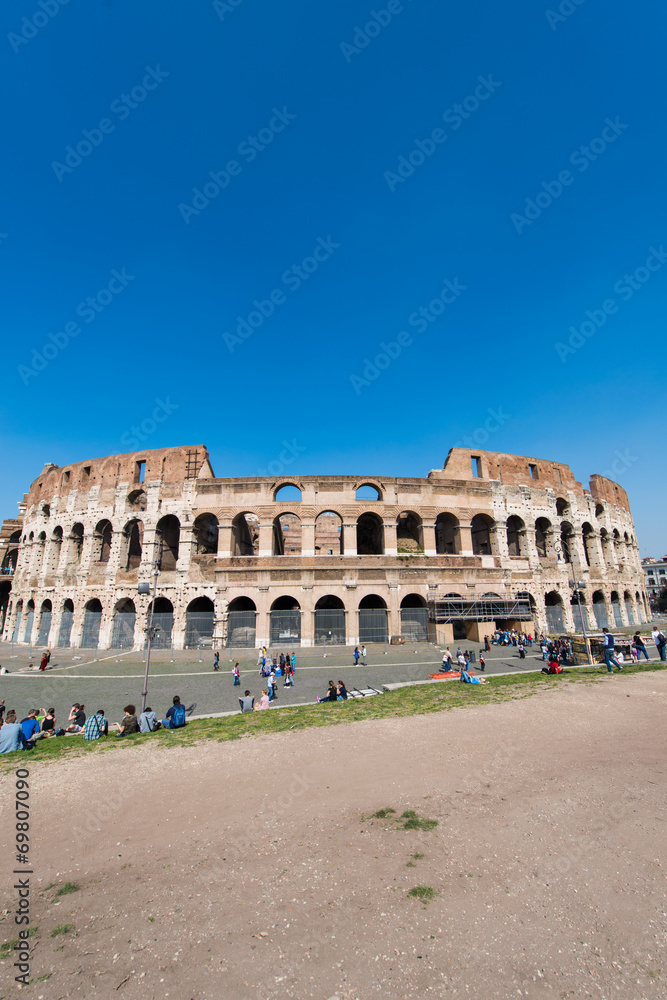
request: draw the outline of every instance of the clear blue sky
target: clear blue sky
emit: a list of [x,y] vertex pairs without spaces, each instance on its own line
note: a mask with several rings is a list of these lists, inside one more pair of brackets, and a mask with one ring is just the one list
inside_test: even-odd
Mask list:
[[[450,446],[476,434],[480,447],[566,461],[586,486],[591,473],[614,469],[631,498],[642,554],[667,552],[664,506],[665,307],[667,228],[664,174],[664,9],[602,0],[558,4],[532,2],[319,0],[144,3],[42,0],[6,0],[2,8],[2,89],[5,99],[4,205],[0,225],[4,350],[2,517],[15,515],[17,501],[47,460],[62,464],[135,448],[205,443],[218,476],[251,475],[283,464],[285,473],[420,475],[442,465]],[[502,425],[482,441],[489,411],[501,407]],[[583,323],[592,312],[588,337],[569,330]],[[154,422],[156,399],[168,404]]]

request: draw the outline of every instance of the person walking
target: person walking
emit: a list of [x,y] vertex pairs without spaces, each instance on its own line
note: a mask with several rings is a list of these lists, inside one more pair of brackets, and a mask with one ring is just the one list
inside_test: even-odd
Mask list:
[[355,647],[354,654],[354,666],[358,666],[359,658],[360,655],[358,647]]
[[479,668],[481,672],[485,672],[485,659],[484,655],[480,651],[479,662]]
[[268,680],[269,700],[273,701],[277,699],[276,686],[276,676],[275,669],[272,668]]
[[487,635],[485,635],[484,638],[484,651],[489,653],[490,649],[489,639]]
[[367,649],[365,645],[363,645],[362,648],[361,653],[362,661],[362,665],[367,665]]
[[236,662],[233,668],[233,686],[240,686],[240,677],[239,664],[240,663]]
[[655,643],[658,654],[661,661],[667,660],[667,638],[659,628],[655,624],[652,631],[652,637]]
[[648,654],[643,640],[639,631],[637,631],[633,637],[633,642],[636,650],[637,660],[638,662],[641,658],[643,652],[643,654],[648,661],[649,659]]
[[618,668],[619,672],[623,669],[615,655],[615,638],[609,631],[607,628],[603,628],[603,632],[604,646],[603,651],[608,673],[612,674],[612,664]]
[[216,651],[214,654],[213,667],[214,671],[218,671],[220,669],[219,664],[219,652]]

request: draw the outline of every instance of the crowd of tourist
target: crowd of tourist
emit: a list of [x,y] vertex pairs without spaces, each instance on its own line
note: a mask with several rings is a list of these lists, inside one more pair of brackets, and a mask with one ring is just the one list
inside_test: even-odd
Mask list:
[[176,729],[186,726],[186,711],[177,694],[161,721],[149,705],[138,717],[136,707],[132,704],[125,705],[123,719],[119,722],[109,724],[103,709],[98,709],[94,714],[86,716],[85,705],[75,702],[69,712],[66,726],[58,726],[54,707],[43,709],[30,709],[25,717],[19,721],[15,709],[5,710],[5,700],[0,701],[0,753],[32,749],[39,740],[71,735],[81,735],[85,741],[96,740],[114,730],[117,737],[140,733],[154,732],[161,728]]

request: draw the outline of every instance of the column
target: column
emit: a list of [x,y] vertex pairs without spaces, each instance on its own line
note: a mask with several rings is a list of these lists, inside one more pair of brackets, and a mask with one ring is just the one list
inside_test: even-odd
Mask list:
[[436,556],[435,521],[422,521],[422,527],[423,547],[425,556]]
[[273,554],[273,534],[274,530],[273,521],[261,521],[259,529],[259,549],[258,553],[259,557],[271,557]]
[[313,591],[309,592],[309,598],[307,602],[302,602],[301,615],[301,646],[307,648],[314,647],[314,641],[315,629],[313,603],[312,599]]
[[196,541],[194,535],[194,526],[192,522],[185,525],[181,524],[179,535],[179,551],[177,563],[177,570],[186,574],[189,571],[193,554],[196,548]]
[[344,555],[355,556],[357,555],[357,548],[356,521],[352,522],[345,522],[343,526],[343,533]]
[[503,559],[509,559],[509,554],[506,529],[504,525],[501,526],[495,525],[489,528],[489,533],[491,552],[494,555],[498,555]]
[[459,524],[457,531],[457,546],[459,554],[466,556],[473,556],[473,550],[470,524]]
[[388,556],[397,556],[397,527],[395,522],[387,522],[383,522],[384,534],[384,554]]
[[232,545],[233,541],[233,534],[231,522],[224,522],[219,525],[218,544],[218,558],[227,558],[233,555]]
[[315,523],[302,521],[301,529],[302,531],[302,541],[301,556],[315,556]]

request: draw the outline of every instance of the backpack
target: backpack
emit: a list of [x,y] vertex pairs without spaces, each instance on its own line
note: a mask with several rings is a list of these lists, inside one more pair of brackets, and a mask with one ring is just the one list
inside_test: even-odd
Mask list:
[[185,710],[183,704],[174,705],[174,713],[172,719],[172,728],[179,728],[185,726]]

